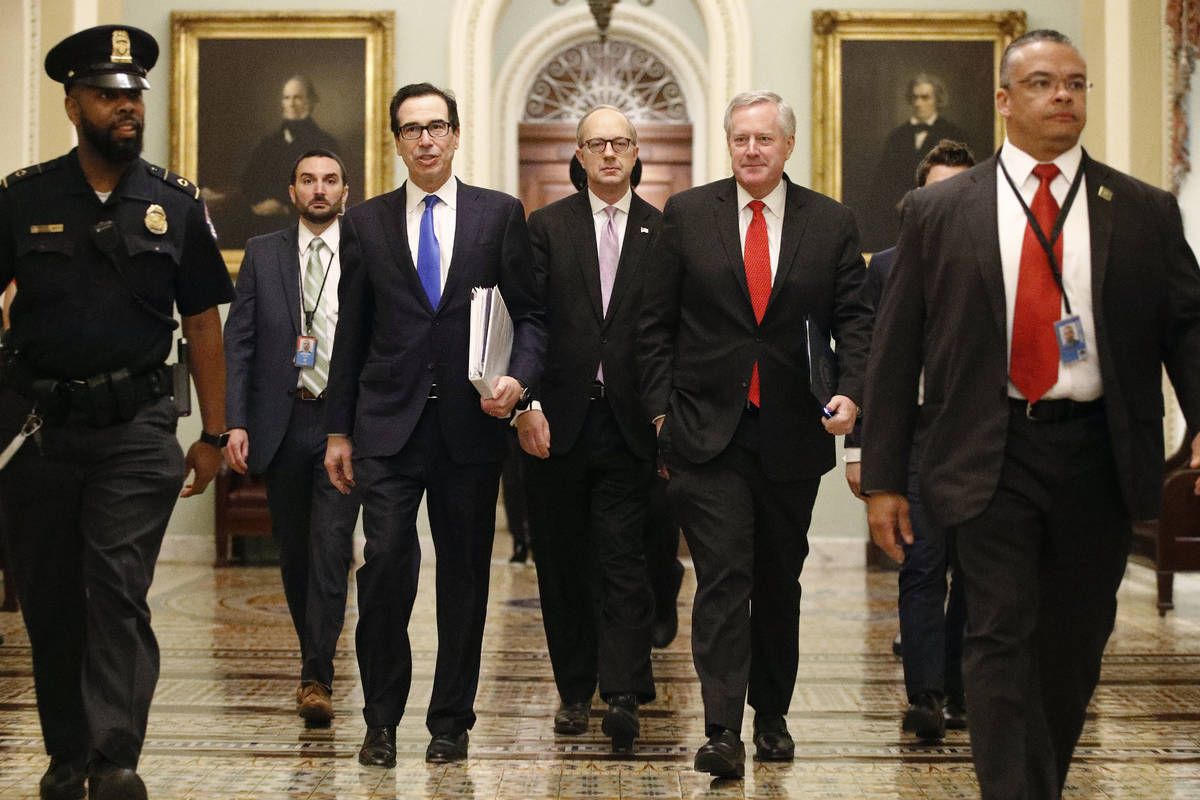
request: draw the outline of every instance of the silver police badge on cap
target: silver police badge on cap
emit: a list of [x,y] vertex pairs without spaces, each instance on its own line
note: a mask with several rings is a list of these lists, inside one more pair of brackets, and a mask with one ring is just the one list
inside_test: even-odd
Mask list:
[[166,234],[168,226],[166,215],[164,210],[159,204],[151,204],[147,209],[144,220],[145,227],[152,233],[158,235]]

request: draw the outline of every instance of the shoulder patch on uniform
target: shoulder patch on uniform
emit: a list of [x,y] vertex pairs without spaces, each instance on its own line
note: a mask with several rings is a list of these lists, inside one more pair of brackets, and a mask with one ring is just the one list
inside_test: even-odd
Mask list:
[[155,165],[149,165],[150,172],[161,179],[167,184],[189,195],[194,199],[200,199],[200,188],[195,184],[186,178],[171,172],[162,167]]
[[49,161],[19,169],[6,176],[0,184],[6,188],[11,186],[19,182],[38,175],[44,174],[57,169],[61,162],[61,158],[56,158]]

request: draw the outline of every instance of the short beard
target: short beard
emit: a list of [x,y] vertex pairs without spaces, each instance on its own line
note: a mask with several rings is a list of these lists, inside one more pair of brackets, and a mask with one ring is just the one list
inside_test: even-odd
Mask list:
[[113,163],[122,164],[130,163],[139,157],[143,148],[143,123],[135,119],[136,129],[136,135],[131,139],[118,141],[113,136],[111,131],[125,120],[120,120],[109,129],[104,129],[90,123],[84,116],[81,120],[81,132],[90,145],[105,159]]
[[327,211],[318,213],[310,211],[308,207],[298,208],[298,212],[303,219],[314,224],[324,224],[332,220],[342,213],[342,202],[336,203],[331,203]]

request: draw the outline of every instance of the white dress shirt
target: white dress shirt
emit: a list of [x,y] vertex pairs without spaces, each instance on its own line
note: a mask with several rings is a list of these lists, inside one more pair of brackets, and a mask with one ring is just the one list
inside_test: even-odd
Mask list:
[[[786,182],[781,179],[774,189],[762,199],[765,205],[763,213],[767,228],[772,286],[777,272],[782,232],[782,226],[786,197]],[[749,203],[755,199],[741,184],[736,182],[739,214],[739,230],[741,250],[744,258],[746,235],[754,213],[749,207]]]
[[[321,341],[316,345],[326,353],[331,354],[336,333],[339,309],[338,288],[341,274],[340,265],[340,217],[338,217],[319,235],[328,254],[321,257],[326,260],[327,273],[320,299],[320,304],[325,310],[329,325],[328,341]],[[298,223],[298,252],[299,264],[298,281],[302,308],[298,309],[300,328],[302,335],[308,335],[305,325],[305,316],[304,281],[312,240],[317,237],[302,222]]]
[[[1087,181],[1084,177],[1063,227],[1062,235],[1063,249],[1062,278],[1064,290],[1071,303],[1071,313],[1080,317],[1087,351],[1086,357],[1069,364],[1058,363],[1058,381],[1044,394],[1044,399],[1069,399],[1084,401],[1096,399],[1103,393],[1092,303],[1092,279]],[[997,163],[997,203],[999,242],[1006,301],[1007,347],[1010,364],[1013,320],[1024,237],[1028,219]],[[1040,182],[1032,170],[1040,162],[1005,140],[1000,157],[1027,204],[1031,205]],[[1078,144],[1052,161],[1061,171],[1051,182],[1050,190],[1059,206],[1063,204],[1082,161],[1082,146]],[[1023,396],[1009,380],[1008,395],[1016,399]],[[1065,303],[1060,310],[1060,316],[1066,316]]]
[[444,289],[450,264],[452,259],[454,239],[456,229],[457,181],[452,175],[446,183],[433,192],[426,193],[410,181],[406,181],[406,225],[412,261],[415,268],[417,262],[420,239],[420,223],[425,210],[424,199],[430,194],[437,195],[440,201],[433,208],[433,222],[440,249],[440,288]]
[[593,217],[597,248],[598,249],[602,233],[607,224],[608,216],[605,210],[609,205],[614,205],[618,209],[613,219],[618,243],[618,254],[622,248],[631,204],[632,191],[627,189],[626,193],[616,203],[610,204],[599,198],[588,188],[588,195]]

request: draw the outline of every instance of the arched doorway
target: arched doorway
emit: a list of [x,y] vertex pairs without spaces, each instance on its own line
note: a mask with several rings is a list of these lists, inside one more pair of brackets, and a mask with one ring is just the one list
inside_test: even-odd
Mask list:
[[637,193],[661,209],[670,195],[692,185],[692,130],[684,95],[674,74],[659,57],[632,42],[611,38],[604,42],[590,41],[568,47],[549,59],[535,77],[525,98],[523,117],[518,127],[519,195],[529,212],[575,191],[568,178],[568,165],[576,146],[575,135],[576,123],[588,110],[600,104],[614,105],[627,114],[637,127],[643,171]]

